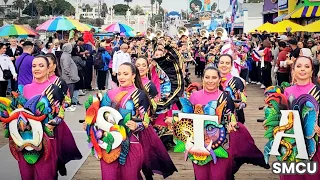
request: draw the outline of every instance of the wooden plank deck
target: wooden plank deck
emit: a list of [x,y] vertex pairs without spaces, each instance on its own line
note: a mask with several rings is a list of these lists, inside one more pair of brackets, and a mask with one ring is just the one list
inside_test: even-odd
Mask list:
[[[248,129],[253,137],[258,148],[263,151],[263,147],[267,141],[263,136],[264,130],[261,123],[257,123],[256,119],[263,117],[263,111],[259,111],[258,107],[262,105],[264,101],[263,92],[258,85],[253,85],[249,84],[251,85],[247,85],[248,105],[245,111],[246,120],[245,124]],[[236,180],[263,180],[278,179],[278,176],[272,174],[271,170],[267,170],[262,168],[251,165],[244,164],[241,168],[236,174]],[[194,174],[192,164],[189,160],[184,162],[183,154],[179,153],[169,152],[170,155],[179,172],[175,173],[171,176],[166,179],[171,180],[194,180]],[[73,180],[96,180],[101,179],[100,164],[98,160],[95,157],[89,156],[85,162],[75,175]],[[159,180],[163,179],[162,176],[156,175],[154,177],[155,180]],[[192,77],[192,82],[201,80],[193,76]]]

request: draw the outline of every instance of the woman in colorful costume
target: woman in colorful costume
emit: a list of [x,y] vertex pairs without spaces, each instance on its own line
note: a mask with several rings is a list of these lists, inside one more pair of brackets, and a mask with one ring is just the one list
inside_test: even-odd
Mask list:
[[[59,173],[63,176],[67,175],[66,167],[65,166],[69,161],[74,160],[79,160],[83,157],[82,156],[76,144],[73,136],[70,129],[69,128],[65,121],[61,121],[61,122],[57,128],[55,128],[55,137],[57,141],[57,151],[59,160],[58,163],[58,169]],[[58,86],[61,89],[65,96],[64,103],[67,107],[71,105],[70,97],[68,93],[68,88],[66,83],[60,78],[59,77],[57,60],[54,54],[50,53],[44,55],[48,58],[49,62],[49,81],[54,84]],[[64,109],[61,110],[64,112]]]
[[6,129],[6,134],[9,138],[10,150],[12,154],[18,162],[22,180],[52,180],[57,179],[58,162],[57,141],[55,138],[55,126],[58,126],[63,120],[63,113],[65,96],[60,87],[50,82],[48,78],[49,72],[49,62],[47,58],[43,56],[39,56],[34,59],[32,63],[32,69],[34,80],[31,84],[26,85],[23,89],[23,94],[21,95],[14,93],[12,102],[6,98],[1,99],[1,116],[0,120],[5,123]]
[[[178,121],[174,123],[174,131],[175,135],[180,141],[175,148],[179,148],[177,146],[181,146],[181,140],[185,145],[186,153],[185,157],[189,158],[193,161],[193,165],[196,179],[201,180],[215,179],[224,180],[230,180],[234,179],[233,173],[234,175],[243,163],[250,163],[264,167],[268,167],[264,162],[262,153],[254,144],[253,138],[250,135],[245,127],[241,123],[237,123],[235,115],[234,116],[235,107],[234,103],[229,93],[223,91],[221,84],[221,76],[219,70],[210,66],[205,69],[203,83],[203,89],[192,93],[189,99],[184,98],[180,98],[183,113],[191,113],[205,115],[213,115],[218,116],[220,124],[209,124],[205,122],[205,147],[208,151],[208,154],[199,156],[194,152],[192,150],[192,140],[188,142],[186,135],[180,132],[182,131],[187,132],[192,131],[193,127],[191,127]],[[230,133],[227,136],[226,127]],[[193,137],[193,131],[190,136]]]
[[[144,151],[144,160],[143,171],[147,179],[153,179],[152,177],[153,173],[161,174],[165,178],[173,174],[177,170],[172,161],[164,146],[154,130],[151,126],[149,126],[139,134],[140,139],[140,143],[142,144]],[[158,94],[155,85],[149,80],[147,76],[149,69],[149,67],[146,59],[140,58],[135,63],[141,77],[142,83],[144,87],[148,94],[152,99],[151,101],[158,101],[155,99]],[[154,108],[153,113],[155,109],[151,104],[151,108]],[[157,102],[152,102],[155,103]]]
[[[283,126],[280,126],[280,119],[281,115],[280,110],[295,110],[299,112],[302,129],[306,146],[306,150],[308,155],[307,160],[319,163],[320,161],[320,148],[318,140],[320,133],[320,129],[318,124],[319,116],[319,105],[320,101],[319,97],[320,91],[320,87],[312,83],[313,66],[311,57],[299,56],[294,63],[292,71],[296,82],[293,86],[283,89],[279,87],[271,87],[267,88],[265,94],[268,95],[265,101],[267,105],[265,109],[265,117],[264,126],[266,130],[264,137],[268,138],[269,140],[265,146],[265,158],[267,163],[269,160],[269,154],[276,134],[279,130],[289,134],[293,132],[293,124],[295,117],[291,118],[289,113],[288,119],[288,123]],[[306,159],[299,159],[295,157],[298,153],[296,144],[294,138],[282,138],[279,147],[280,156],[276,156],[278,161],[286,161],[287,163],[304,161]],[[280,175],[280,180],[318,180],[320,177],[319,169],[315,174],[293,175]]]
[[233,100],[236,101],[235,104],[237,120],[243,124],[244,124],[245,120],[245,118],[243,109],[244,107],[245,109],[247,100],[245,92],[245,85],[244,85],[242,80],[238,77],[233,76],[231,73],[233,61],[233,57],[227,54],[224,54],[219,57],[218,64],[218,68],[221,73],[222,79],[222,86],[224,90],[229,92]]

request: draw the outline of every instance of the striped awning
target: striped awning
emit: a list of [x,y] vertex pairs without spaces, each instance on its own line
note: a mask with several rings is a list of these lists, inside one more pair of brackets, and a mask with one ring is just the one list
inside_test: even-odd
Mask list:
[[283,14],[273,19],[273,22],[279,22],[283,20],[286,15],[287,17],[287,14]]
[[284,18],[287,19],[292,18],[290,19],[299,18],[309,18],[320,17],[320,10],[319,6],[303,6],[295,10],[287,16]]

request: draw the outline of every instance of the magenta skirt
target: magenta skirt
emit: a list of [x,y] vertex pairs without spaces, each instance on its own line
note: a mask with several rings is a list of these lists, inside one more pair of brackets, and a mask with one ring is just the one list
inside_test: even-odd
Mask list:
[[236,132],[232,132],[230,135],[230,145],[231,151],[233,155],[234,161],[235,163],[233,169],[233,174],[235,174],[243,164],[250,164],[262,167],[268,169],[271,167],[267,164],[265,162],[263,153],[259,150],[255,144],[254,140],[249,132],[246,127],[242,123],[238,123],[239,128]]
[[58,161],[58,170],[61,176],[67,175],[66,167],[65,166],[69,161],[74,160],[80,160],[82,157],[82,155],[77,147],[73,136],[69,128],[65,122],[66,121],[63,121],[56,127],[55,132],[55,136],[57,145]]
[[227,149],[228,154],[228,158],[218,158],[216,165],[212,161],[204,166],[201,166],[194,164],[193,165],[196,179],[199,180],[218,179],[216,180],[230,180],[234,179],[233,175],[238,171],[242,164],[246,163],[255,165],[260,166],[264,168],[268,168],[268,164],[265,164],[264,157],[262,153],[256,146],[252,137],[244,125],[238,122],[239,129],[235,132],[230,133],[230,138],[229,149]]
[[31,165],[27,163],[24,159],[22,152],[18,152],[19,161],[18,162],[20,172],[22,180],[56,180],[58,175],[57,172],[57,168],[58,156],[57,158],[56,140],[54,139],[50,139],[49,138],[51,150],[50,148],[50,154],[46,160],[45,160],[44,156],[40,157],[38,161],[35,164]]
[[165,178],[173,174],[175,171],[178,172],[169,155],[161,140],[160,140],[152,126],[149,126],[149,127],[139,132],[139,139],[144,151],[143,172],[145,176],[149,177],[153,175],[153,173],[156,173],[161,175]]
[[312,160],[313,161],[317,162],[318,164],[318,170],[315,174],[311,175],[307,174],[303,175],[280,175],[280,180],[320,180],[320,172],[319,168],[320,158],[320,146],[318,145],[317,151]]
[[140,172],[142,168],[143,160],[143,152],[142,147],[137,138],[133,135],[131,135],[130,139],[130,143],[129,152],[124,165],[120,165],[117,159],[116,161],[115,161],[109,164],[104,161],[101,158],[100,162],[101,168],[102,180],[141,180],[143,179]]
[[233,167],[234,163],[233,159],[232,154],[230,151],[230,149],[227,150],[229,155],[228,158],[218,158],[216,164],[213,163],[213,161],[205,165],[201,166],[193,163],[194,172],[196,180],[232,180],[233,178]]

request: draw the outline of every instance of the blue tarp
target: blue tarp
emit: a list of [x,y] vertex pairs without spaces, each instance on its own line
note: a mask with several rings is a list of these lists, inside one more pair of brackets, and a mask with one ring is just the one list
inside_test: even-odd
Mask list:
[[168,13],[167,16],[180,16],[182,15],[178,12],[176,11],[172,11]]

